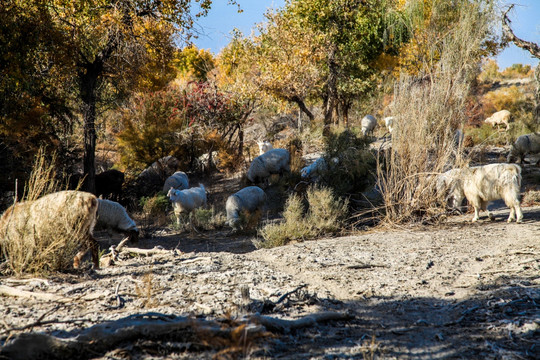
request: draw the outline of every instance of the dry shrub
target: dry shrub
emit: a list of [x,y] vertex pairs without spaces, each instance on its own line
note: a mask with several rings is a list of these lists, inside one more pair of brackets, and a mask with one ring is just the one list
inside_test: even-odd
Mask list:
[[170,207],[170,202],[166,195],[159,193],[151,197],[142,197],[139,201],[140,206],[142,207],[143,212],[146,219],[147,223],[153,223],[159,225],[163,225],[167,223],[167,212]]
[[160,302],[156,298],[156,291],[155,278],[151,272],[147,272],[147,273],[143,275],[140,287],[137,283],[135,286],[135,291],[137,295],[141,298],[141,308],[152,308],[158,306]]
[[308,207],[307,211],[302,198],[297,195],[292,195],[287,199],[283,216],[284,220],[282,223],[266,225],[260,232],[264,240],[257,244],[258,247],[270,248],[284,245],[292,241],[300,241],[312,239],[322,235],[332,234],[341,230],[343,226],[348,213],[348,200],[344,200],[336,197],[331,189],[324,187],[319,187],[311,186],[307,191],[307,199]]
[[388,223],[399,223],[429,218],[443,212],[444,208],[438,204],[435,190],[436,174],[444,172],[451,168],[463,166],[469,160],[463,156],[462,149],[455,147],[454,136],[455,130],[465,123],[466,100],[470,92],[470,85],[476,76],[477,64],[482,53],[483,42],[489,30],[489,15],[485,11],[490,7],[483,7],[475,3],[460,2],[459,19],[443,38],[439,62],[431,68],[430,72],[411,77],[403,75],[395,85],[392,112],[398,119],[393,135],[391,148],[377,164],[378,184],[384,199],[384,220]]
[[77,213],[69,211],[58,211],[62,204],[57,204],[53,202],[34,202],[40,197],[60,190],[60,184],[56,179],[55,165],[57,157],[53,154],[49,160],[41,149],[36,156],[32,172],[25,188],[25,195],[22,201],[17,203],[5,213],[0,222],[0,246],[2,254],[6,261],[6,272],[19,276],[26,273],[33,274],[45,274],[51,272],[67,270],[72,267],[74,257],[81,248],[88,233],[87,219],[81,219]]
[[522,200],[522,206],[532,206],[539,205],[540,203],[540,191],[536,190],[530,190],[524,193]]
[[213,206],[209,209],[199,208],[195,209],[192,213],[192,219],[193,225],[197,228],[202,229],[207,231],[220,229],[224,227],[226,222],[226,215],[222,212],[216,212]]

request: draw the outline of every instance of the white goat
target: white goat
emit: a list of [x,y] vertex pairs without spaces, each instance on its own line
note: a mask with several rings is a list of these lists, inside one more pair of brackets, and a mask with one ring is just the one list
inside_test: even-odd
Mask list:
[[6,241],[20,241],[22,236],[33,236],[38,242],[50,238],[50,234],[53,230],[56,238],[68,241],[73,240],[80,241],[80,250],[73,259],[73,268],[79,268],[81,260],[89,249],[92,253],[92,259],[95,269],[99,268],[99,245],[92,235],[96,220],[96,215],[98,207],[98,199],[92,194],[80,191],[61,191],[46,195],[34,201],[28,201],[17,203],[6,210],[0,220],[0,248]]
[[[524,159],[527,154],[536,154],[540,153],[540,134],[533,133],[519,136],[516,140],[512,146],[507,158],[507,162],[511,163],[518,159],[519,159],[520,163],[524,163]],[[540,158],[536,164],[539,165],[540,163]]]
[[475,209],[475,214],[472,220],[475,223],[479,218],[479,211],[484,210],[488,212],[488,217],[493,220],[494,217],[487,208],[488,202],[499,199],[503,199],[505,203],[510,209],[510,213],[507,221],[510,222],[515,219],[518,223],[522,222],[523,216],[520,205],[519,197],[521,182],[521,168],[515,164],[488,164],[488,165],[459,169],[452,175],[452,195],[459,206],[464,196]]
[[282,175],[285,172],[290,172],[290,155],[287,149],[272,149],[254,159],[249,168],[247,173],[247,177],[253,184],[262,183],[267,184],[269,176],[273,174],[278,174]]
[[498,126],[497,127],[498,129],[499,125],[505,124],[507,131],[509,128],[509,124],[512,120],[512,116],[509,110],[502,110],[497,112],[496,112],[491,116],[484,120],[484,122],[492,125],[492,127]]
[[452,169],[441,174],[436,177],[436,186],[437,194],[444,195],[444,198],[448,205],[451,210],[456,210],[461,211],[461,207],[464,197],[465,197],[461,189],[459,181],[460,180],[459,176],[462,169]]
[[181,190],[189,188],[189,181],[188,177],[185,173],[181,171],[177,171],[172,175],[167,178],[164,184],[163,189],[163,193],[168,192],[169,189],[172,188],[176,189]]
[[385,117],[384,119],[385,125],[387,128],[389,133],[392,134],[394,128],[395,118],[392,116],[388,117]]
[[138,242],[139,230],[133,220],[129,216],[125,208],[120,204],[116,202],[104,199],[98,199],[97,221],[97,225],[107,229],[111,229],[124,234],[129,237],[130,241],[134,243]]
[[251,216],[256,215],[258,221],[261,215],[261,210],[266,201],[266,194],[262,189],[256,186],[249,186],[228,197],[226,202],[227,222],[233,229],[234,232],[240,228],[241,224],[240,214],[244,212],[248,213]]
[[[302,179],[315,181],[319,181],[318,180],[321,174],[328,170],[328,165],[326,161],[323,157],[319,157],[316,161],[309,165],[301,169],[301,172],[300,172]],[[330,160],[334,164],[338,164],[339,160],[336,156]]]
[[261,155],[272,149],[273,149],[273,145],[267,140],[263,140],[265,141],[259,141],[257,142],[259,149],[259,155]]
[[375,128],[377,124],[377,122],[376,118],[372,115],[367,115],[362,118],[361,123],[361,129],[362,133],[364,136],[369,135],[367,134],[372,135]]
[[180,225],[180,218],[182,213],[188,213],[188,214],[197,208],[206,206],[207,199],[205,190],[204,186],[200,183],[199,187],[194,187],[189,189],[181,190],[177,190],[173,188],[170,188],[167,194],[170,200],[173,204],[173,208],[177,219],[177,224]]

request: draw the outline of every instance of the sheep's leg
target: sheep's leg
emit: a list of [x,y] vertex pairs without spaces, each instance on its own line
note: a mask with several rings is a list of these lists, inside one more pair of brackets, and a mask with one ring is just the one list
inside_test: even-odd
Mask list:
[[510,212],[509,216],[507,220],[508,223],[512,222],[515,218],[515,208],[512,206],[510,206]]
[[516,222],[518,223],[522,223],[523,219],[523,214],[520,206],[519,204],[515,206],[515,208],[517,216]]
[[474,209],[475,213],[474,216],[472,220],[472,222],[475,222],[479,220],[479,207],[475,206],[474,205]]
[[482,209],[486,211],[489,219],[491,220],[489,221],[495,221],[495,217],[491,211],[489,209],[489,202],[485,201],[482,204]]

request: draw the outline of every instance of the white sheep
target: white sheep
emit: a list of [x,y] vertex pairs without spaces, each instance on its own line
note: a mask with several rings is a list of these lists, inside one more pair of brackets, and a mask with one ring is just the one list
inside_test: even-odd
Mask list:
[[461,169],[452,169],[450,170],[438,175],[436,178],[436,187],[437,193],[443,196],[450,209],[453,210],[461,211],[461,205],[464,199],[464,195],[462,191],[459,183],[460,179],[459,177]]
[[273,145],[267,140],[263,140],[265,141],[259,141],[257,142],[259,149],[259,155],[261,155],[272,149],[273,149]]
[[362,133],[364,136],[373,134],[373,130],[374,130],[377,124],[377,120],[376,119],[373,115],[367,115],[362,118],[361,123],[361,129]]
[[167,194],[170,200],[173,204],[173,208],[177,219],[177,224],[180,225],[180,218],[182,213],[188,213],[188,214],[197,208],[206,206],[207,201],[206,192],[204,187],[201,183],[199,187],[195,187],[188,189],[181,190],[177,190],[173,188],[170,188]]
[[512,120],[512,116],[509,110],[502,110],[495,113],[491,116],[484,120],[484,122],[492,125],[492,127],[498,126],[503,124],[506,125],[506,130],[510,129],[509,128],[509,124]]
[[281,175],[285,172],[290,172],[290,155],[287,149],[272,149],[254,159],[251,164],[248,170],[247,175],[248,180],[255,184],[260,183],[267,184],[269,176],[273,174],[279,174]]
[[389,133],[392,134],[394,128],[395,118],[396,117],[391,116],[389,117],[385,117],[384,119],[385,125],[387,128]]
[[129,216],[125,208],[120,204],[116,202],[104,199],[98,199],[97,222],[97,226],[99,226],[119,232],[129,237],[130,241],[134,243],[138,242],[139,230],[133,220]]
[[[519,136],[516,140],[512,146],[507,158],[507,162],[511,163],[518,159],[519,159],[520,163],[524,163],[525,156],[528,154],[536,154],[540,153],[540,134],[533,133]],[[539,165],[540,163],[540,158],[536,164]]]
[[240,213],[246,212],[250,215],[254,215],[260,218],[261,210],[265,203],[266,199],[266,194],[262,189],[256,186],[249,186],[228,197],[226,203],[227,221],[228,225],[232,227],[234,231],[238,230],[241,224]]
[[57,192],[46,195],[36,200],[16,203],[6,210],[0,219],[0,248],[8,241],[22,241],[21,236],[32,237],[37,241],[43,242],[50,237],[51,231],[54,231],[55,238],[67,241],[75,240],[80,242],[79,246],[80,250],[73,259],[73,268],[79,268],[82,258],[89,249],[92,253],[92,259],[95,269],[99,268],[99,245],[92,235],[96,220],[98,205],[98,199],[92,194],[86,192],[69,190]]
[[189,180],[187,174],[181,171],[177,171],[172,175],[167,178],[164,184],[163,188],[163,192],[166,193],[171,188],[181,190],[189,188]]
[[488,202],[499,199],[503,199],[505,203],[510,209],[510,213],[507,221],[510,222],[515,219],[518,223],[522,222],[523,216],[520,205],[519,197],[521,182],[521,168],[515,164],[488,164],[488,165],[459,169],[454,173],[452,187],[452,196],[460,203],[460,199],[466,197],[469,202],[475,209],[475,214],[472,220],[475,223],[479,218],[479,211],[484,210],[488,212],[488,217],[493,220],[494,217],[487,208]]
[[[306,167],[302,168],[300,172],[302,179],[308,180],[317,181],[324,172],[328,170],[328,165],[326,161],[322,156],[314,162]],[[334,164],[338,164],[339,160],[336,156],[330,160]]]

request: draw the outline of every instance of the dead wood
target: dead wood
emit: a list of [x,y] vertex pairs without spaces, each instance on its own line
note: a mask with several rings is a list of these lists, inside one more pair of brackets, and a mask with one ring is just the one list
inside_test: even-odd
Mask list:
[[354,317],[350,313],[332,312],[322,312],[313,314],[294,320],[281,319],[265,316],[258,314],[250,316],[250,320],[263,326],[270,331],[274,331],[282,333],[288,333],[292,330],[308,327],[315,326],[319,323],[330,321],[338,321],[349,320]]
[[[0,349],[0,358],[18,359],[43,358],[68,359],[77,358],[89,358],[106,352],[123,342],[145,339],[161,339],[165,337],[183,341],[206,343],[212,343],[211,338],[232,339],[238,327],[224,328],[222,324],[212,321],[171,316],[157,313],[149,313],[129,317],[116,321],[99,324],[84,330],[77,336],[69,338],[61,338],[41,333],[25,333],[17,336]],[[258,338],[268,335],[267,330],[283,333],[329,321],[338,320],[347,320],[353,317],[349,314],[334,312],[321,312],[293,320],[280,319],[258,315],[249,316],[247,324],[240,324],[247,338]]]
[[33,292],[22,290],[12,287],[5,285],[0,285],[0,295],[28,298],[49,301],[54,301],[64,303],[71,302],[72,299],[57,295],[49,293],[39,292]]
[[523,49],[528,51],[535,57],[540,59],[540,46],[535,43],[521,39],[515,35],[513,31],[510,26],[511,21],[509,19],[507,13],[514,7],[513,3],[503,14],[502,28],[505,36],[517,46]]
[[[41,333],[25,333],[17,336],[0,350],[0,358],[16,359],[49,358],[60,359],[89,358],[106,352],[123,342],[145,339],[161,339],[165,337],[189,342],[196,341],[201,344],[210,343],[212,338],[232,339],[238,327],[224,328],[219,323],[205,320],[171,316],[155,313],[149,313],[129,317],[116,321],[99,324],[82,331],[78,336],[69,338],[61,338]],[[247,325],[243,331],[247,337],[254,338],[265,336],[267,330],[261,326]]]

